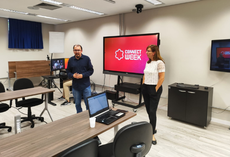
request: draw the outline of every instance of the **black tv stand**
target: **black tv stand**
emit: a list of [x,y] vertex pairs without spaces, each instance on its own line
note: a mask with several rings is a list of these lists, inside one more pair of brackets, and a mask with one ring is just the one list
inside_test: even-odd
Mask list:
[[[52,83],[54,86],[54,88],[58,88],[58,90],[62,93],[61,91],[55,83],[54,80],[55,79],[59,78],[59,76],[49,75],[45,75],[47,76],[41,76],[48,81],[47,87],[50,89],[52,88]],[[56,104],[50,101],[53,100],[53,93],[49,93],[48,99],[48,103],[54,106],[56,106]]]
[[[113,106],[113,108],[115,104],[119,104],[125,106],[133,108],[133,111],[136,112],[138,108],[144,105],[144,101],[142,104],[141,100],[142,102],[141,84],[142,86],[142,77],[141,80],[140,84],[128,83],[122,81],[120,76],[118,76],[117,85],[115,85],[116,95],[116,99],[114,100],[112,100]],[[135,94],[139,94],[139,101],[138,105],[134,105],[126,103],[125,103],[123,99],[125,99],[126,96],[125,95],[121,97],[119,97],[119,91]]]

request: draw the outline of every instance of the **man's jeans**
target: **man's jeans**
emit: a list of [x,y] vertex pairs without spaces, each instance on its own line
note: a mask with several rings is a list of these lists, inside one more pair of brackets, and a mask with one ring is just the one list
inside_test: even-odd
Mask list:
[[75,90],[73,87],[72,90],[73,94],[76,108],[77,112],[78,113],[82,112],[81,102],[82,96],[83,95],[84,100],[86,107],[87,111],[88,109],[88,108],[86,104],[87,104],[87,102],[86,98],[90,96],[91,96],[91,88],[90,86],[88,87],[83,90]]

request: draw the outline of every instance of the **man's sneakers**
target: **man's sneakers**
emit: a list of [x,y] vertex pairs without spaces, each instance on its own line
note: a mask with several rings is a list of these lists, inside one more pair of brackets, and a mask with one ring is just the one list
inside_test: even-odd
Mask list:
[[58,97],[59,100],[64,100],[65,99],[62,95],[59,99]]
[[61,106],[64,106],[72,104],[66,100],[66,101],[61,104]]

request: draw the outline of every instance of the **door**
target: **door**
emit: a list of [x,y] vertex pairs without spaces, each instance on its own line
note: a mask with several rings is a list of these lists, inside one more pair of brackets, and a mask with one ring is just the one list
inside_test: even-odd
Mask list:
[[168,116],[179,120],[185,121],[186,119],[186,93],[187,95],[186,90],[173,87],[170,87],[169,85],[168,94],[169,95],[168,102]]
[[200,126],[206,126],[207,116],[207,110],[208,92],[192,90],[188,90],[187,93],[187,99],[186,116],[186,121]]

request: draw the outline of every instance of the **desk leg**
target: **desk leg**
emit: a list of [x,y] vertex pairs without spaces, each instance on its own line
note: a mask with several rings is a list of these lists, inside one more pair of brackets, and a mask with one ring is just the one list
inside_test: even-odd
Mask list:
[[[51,93],[47,93],[49,94],[48,99],[48,103],[54,106],[56,106],[56,104],[50,101],[53,100],[53,92]],[[48,79],[48,88],[51,89],[51,83],[52,83],[50,79]]]
[[118,129],[118,125],[117,124],[114,128],[114,137],[116,136],[116,132],[117,134],[119,127]]
[[41,117],[45,110],[47,111],[49,115],[51,120],[53,121],[53,120],[49,112],[48,107],[48,94],[50,93],[46,93],[45,96],[45,107],[40,115]]
[[109,141],[109,143],[113,142],[114,139],[118,131],[118,126],[117,124],[114,128],[114,138]]

